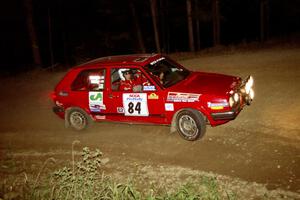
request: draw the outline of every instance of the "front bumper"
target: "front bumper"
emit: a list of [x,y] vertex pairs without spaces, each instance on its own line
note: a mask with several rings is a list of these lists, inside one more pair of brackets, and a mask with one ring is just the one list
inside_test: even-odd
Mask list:
[[244,104],[240,105],[236,105],[236,107],[231,110],[223,112],[221,112],[211,113],[211,118],[212,116],[213,120],[217,121],[218,120],[231,120],[235,119],[243,108],[244,106]]
[[237,114],[233,111],[228,111],[228,112],[212,113],[211,116],[213,119],[214,120],[231,120],[235,119],[238,113]]
[[236,89],[232,90],[229,92],[230,96],[228,101],[229,103],[229,107],[230,109],[223,110],[223,113],[221,109],[220,111],[222,112],[212,112],[210,113],[210,117],[211,117],[213,121],[209,122],[214,125],[217,125],[225,123],[236,118],[243,108],[244,106],[249,105],[252,103],[254,96],[253,82],[254,83],[252,76],[248,76]]

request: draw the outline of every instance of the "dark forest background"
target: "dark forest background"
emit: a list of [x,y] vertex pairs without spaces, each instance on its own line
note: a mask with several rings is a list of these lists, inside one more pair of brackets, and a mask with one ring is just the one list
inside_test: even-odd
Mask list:
[[254,42],[264,42],[272,38],[285,38],[294,37],[299,33],[300,21],[300,0],[294,0],[121,0],[16,0],[10,1],[6,0],[1,3],[0,12],[1,27],[0,44],[1,56],[0,63],[1,71],[11,71],[26,70],[34,66],[48,67],[58,64],[70,66],[85,60],[103,56],[121,54],[162,52],[167,53],[194,51],[198,51],[215,46]]

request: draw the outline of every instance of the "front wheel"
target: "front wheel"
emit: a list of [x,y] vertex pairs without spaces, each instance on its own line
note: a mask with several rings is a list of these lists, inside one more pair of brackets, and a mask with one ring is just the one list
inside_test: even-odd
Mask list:
[[68,113],[67,115],[67,119],[70,127],[76,130],[80,131],[86,129],[90,123],[90,118],[87,114],[86,112],[81,109],[76,108],[72,108]]
[[180,112],[179,112],[176,118],[176,127],[179,134],[182,137],[186,140],[190,141],[194,141],[204,136],[204,135],[206,131],[206,124],[205,119],[201,113],[195,110],[184,110]]

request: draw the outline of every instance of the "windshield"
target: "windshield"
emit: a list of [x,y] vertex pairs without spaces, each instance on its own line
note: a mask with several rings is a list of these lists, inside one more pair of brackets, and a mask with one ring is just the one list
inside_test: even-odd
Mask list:
[[184,68],[172,61],[165,58],[166,57],[162,57],[157,60],[156,60],[145,66],[145,70],[149,72],[153,79],[161,84],[166,88],[171,86],[185,79],[190,73],[187,69]]

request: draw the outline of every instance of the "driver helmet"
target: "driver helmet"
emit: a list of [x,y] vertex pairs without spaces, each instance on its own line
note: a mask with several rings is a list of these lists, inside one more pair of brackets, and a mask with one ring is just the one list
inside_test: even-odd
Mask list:
[[118,72],[121,79],[122,80],[124,81],[125,80],[124,73],[128,73],[127,72],[131,73],[131,70],[127,68],[128,69],[119,69],[119,71]]

